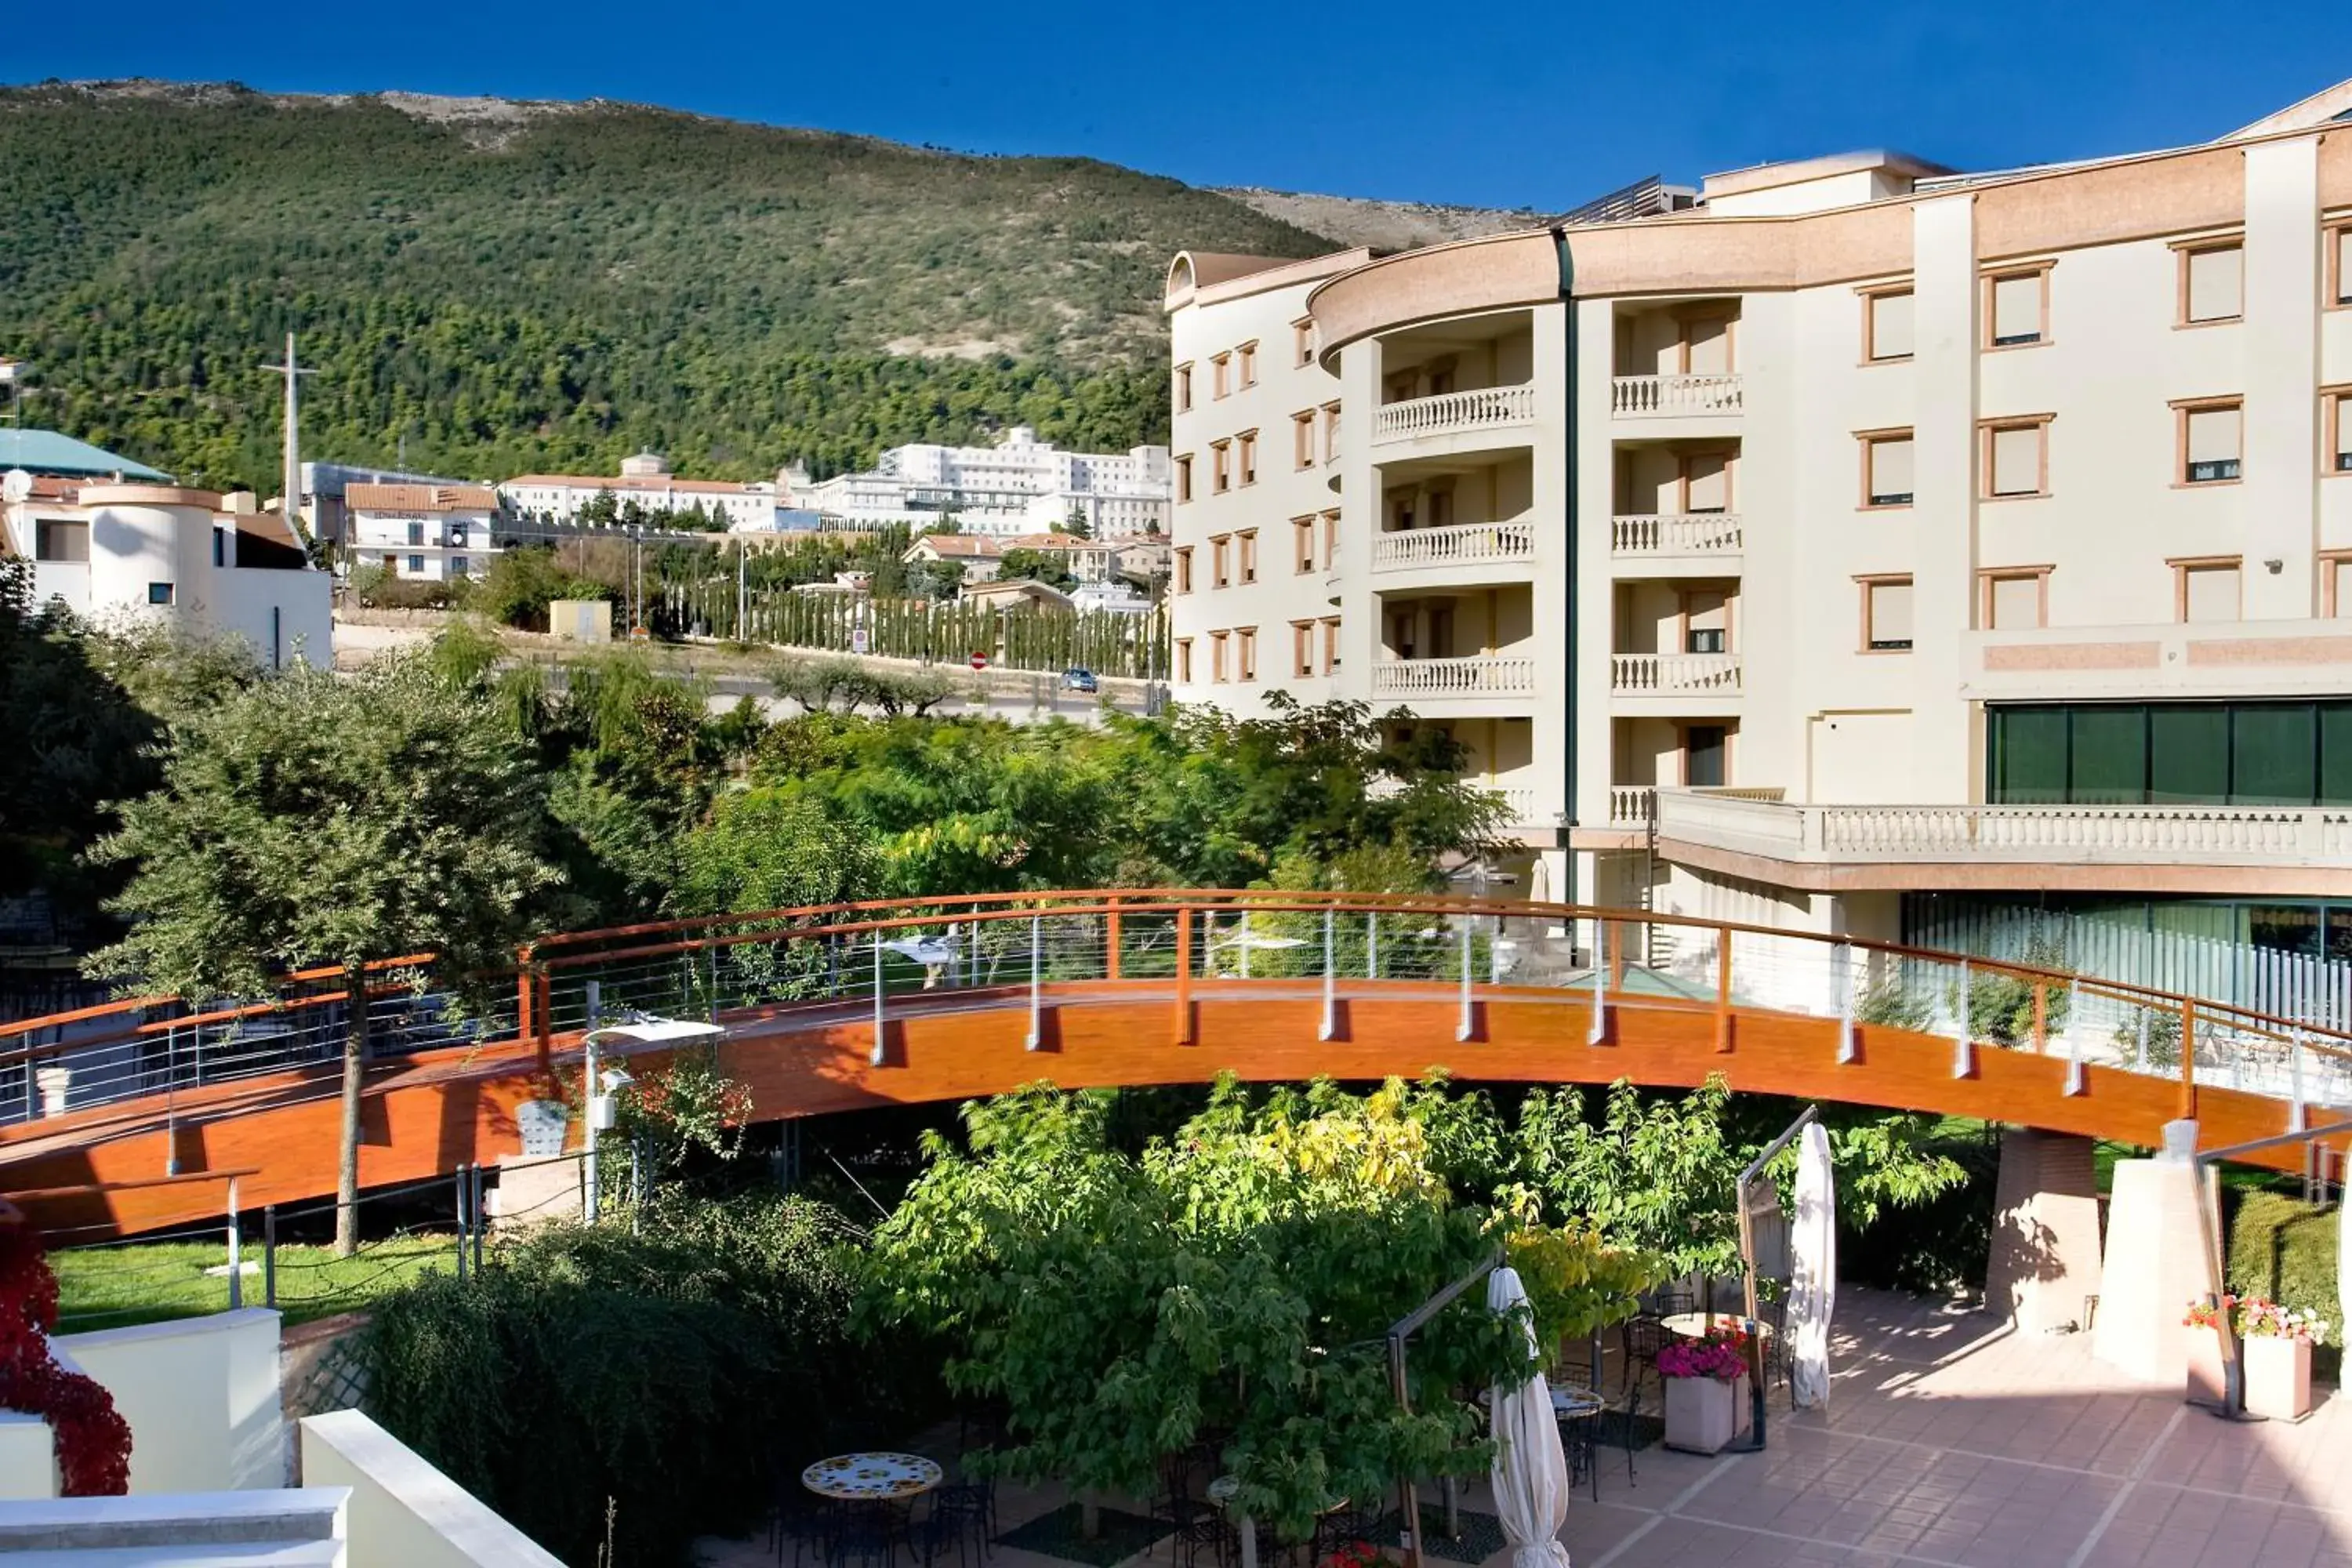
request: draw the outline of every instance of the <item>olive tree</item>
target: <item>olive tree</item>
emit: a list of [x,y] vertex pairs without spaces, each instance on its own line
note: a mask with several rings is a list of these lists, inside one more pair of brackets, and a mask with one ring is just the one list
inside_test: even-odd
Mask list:
[[89,960],[91,973],[198,1002],[225,995],[266,994],[285,971],[334,965],[344,972],[348,1020],[342,1063],[337,1245],[346,1254],[355,1247],[360,1110],[368,1037],[368,962],[431,951],[450,984],[506,960],[534,923],[533,899],[561,879],[543,856],[544,795],[533,756],[486,688],[440,674],[424,657],[380,660],[354,678],[304,665],[173,723],[160,788],[119,806],[121,827],[94,847],[92,858],[130,868],[130,881],[109,906],[131,922],[126,938]]

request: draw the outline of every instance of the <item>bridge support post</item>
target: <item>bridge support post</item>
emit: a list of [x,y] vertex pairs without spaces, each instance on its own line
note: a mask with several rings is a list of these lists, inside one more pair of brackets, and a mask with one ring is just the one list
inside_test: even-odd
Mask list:
[[1964,1079],[1972,1075],[1974,1068],[1974,1047],[1972,1037],[1972,998],[1970,965],[1964,957],[1959,963],[1958,989],[1955,1029],[1955,1052],[1952,1075],[1954,1079]]
[[1379,941],[1377,911],[1367,911],[1367,980],[1378,980]]
[[[2193,1157],[2198,1129],[2193,1121],[2178,1121],[2166,1124],[2164,1148],[2156,1158],[2117,1161],[2114,1166],[2105,1255],[2092,1348],[2095,1358],[2141,1378],[2185,1384],[2191,1370],[2190,1342],[2214,1336],[2183,1324],[2183,1302],[2202,1300],[2223,1289],[2204,1244],[2199,1186],[2207,1178]],[[2222,1395],[2218,1367],[2208,1367],[2211,1386],[2201,1391],[2217,1403]]]
[[1106,978],[1114,981],[1121,979],[1122,923],[1119,900],[1115,897],[1111,900],[1107,926]]
[[1849,1065],[1858,1059],[1858,1043],[1856,1034],[1856,1005],[1853,968],[1854,953],[1851,942],[1841,942],[1833,951],[1832,961],[1837,970],[1836,982],[1840,1010],[1837,1062]]
[[1472,975],[1474,956],[1473,950],[1474,935],[1471,917],[1463,916],[1460,930],[1460,979],[1458,1014],[1455,1038],[1458,1043],[1471,1040],[1473,1030]]
[[1033,1052],[1040,1048],[1042,1042],[1042,916],[1033,916],[1030,936],[1031,960],[1029,1023],[1024,1047]]
[[1719,1053],[1728,1053],[1732,1047],[1732,951],[1733,932],[1727,927],[1718,930],[1715,1033],[1715,1049]]
[[1318,1040],[1330,1041],[1336,1032],[1336,989],[1335,931],[1336,911],[1327,909],[1323,924],[1324,968],[1323,1004]]
[[2067,1044],[2068,1066],[2063,1093],[2069,1097],[2077,1097],[2086,1092],[2086,1070],[2082,1058],[2080,980],[2078,976],[2069,986],[2066,1020],[2063,1031]]
[[886,1058],[886,1032],[883,948],[877,931],[875,936],[873,950],[872,1038],[869,1056],[869,1064],[877,1067],[883,1066]]
[[2286,1131],[2302,1132],[2306,1129],[2306,1112],[2304,1085],[2304,1034],[2299,1028],[2293,1036],[2289,1046],[2291,1098]]
[[601,983],[591,979],[583,985],[585,1012],[583,1047],[583,1218],[591,1226],[597,1222],[600,1207],[599,1131],[595,1111],[600,1062],[596,1034],[601,1026]]
[[1176,963],[1174,1012],[1171,1032],[1172,1043],[1181,1046],[1192,1043],[1192,911],[1180,905],[1176,914]]
[[1987,1308],[2011,1316],[2021,1332],[2044,1332],[2085,1323],[2088,1299],[2101,1292],[2098,1202],[2091,1139],[2013,1127],[2002,1134],[1995,1197],[1995,1215],[1985,1289]]
[[1609,929],[1605,921],[1596,920],[1594,925],[1594,944],[1592,955],[1591,1015],[1587,1037],[1588,1045],[1598,1046],[1605,1040],[1608,1027],[1607,1006],[1607,951],[1609,943]]
[[238,1177],[232,1175],[227,1180],[226,1245],[227,1267],[227,1298],[229,1310],[241,1309],[243,1295],[241,1279],[239,1192]]

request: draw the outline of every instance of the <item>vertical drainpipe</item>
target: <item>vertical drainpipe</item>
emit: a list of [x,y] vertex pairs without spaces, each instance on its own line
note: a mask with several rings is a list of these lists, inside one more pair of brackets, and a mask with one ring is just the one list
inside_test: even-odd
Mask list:
[[1577,352],[1578,339],[1571,252],[1564,229],[1555,226],[1550,231],[1557,251],[1559,296],[1563,306],[1566,389],[1564,422],[1565,500],[1563,512],[1566,571],[1566,657],[1564,771],[1565,785],[1565,826],[1562,832],[1566,886],[1559,901],[1572,905],[1578,901],[1578,874],[1573,841],[1578,808],[1579,640],[1578,540],[1576,535],[1577,486],[1579,477]]

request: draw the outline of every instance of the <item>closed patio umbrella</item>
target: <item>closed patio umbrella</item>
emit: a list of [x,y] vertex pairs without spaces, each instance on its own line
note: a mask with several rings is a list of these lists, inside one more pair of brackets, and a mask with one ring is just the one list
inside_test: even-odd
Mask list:
[[1795,1211],[1790,1220],[1791,1286],[1785,1322],[1791,1342],[1787,1347],[1794,1403],[1807,1407],[1826,1404],[1830,1391],[1828,1344],[1835,1296],[1836,1251],[1834,1183],[1828,1134],[1817,1121],[1805,1127],[1801,1136],[1795,1194]]
[[[1511,1568],[1569,1568],[1569,1553],[1556,1537],[1566,1518],[1568,1482],[1566,1459],[1547,1383],[1539,1369],[1528,1381],[1515,1385],[1498,1383],[1490,1390],[1490,1418],[1497,1449],[1490,1475],[1498,1521],[1511,1548]],[[1522,1281],[1514,1268],[1497,1268],[1488,1277],[1487,1305],[1496,1315],[1520,1310],[1531,1356],[1536,1348],[1531,1315],[1525,1309],[1528,1299]]]

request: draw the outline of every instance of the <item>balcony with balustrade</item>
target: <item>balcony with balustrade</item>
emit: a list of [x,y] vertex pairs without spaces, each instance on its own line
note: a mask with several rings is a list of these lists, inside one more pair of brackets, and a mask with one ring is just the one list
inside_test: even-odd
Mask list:
[[1621,305],[1614,317],[1614,371],[1611,389],[1611,416],[1618,421],[1693,421],[1704,427],[1721,427],[1745,412],[1745,387],[1737,359],[1740,309],[1738,299],[1683,300],[1665,306]]
[[1443,457],[1532,445],[1543,402],[1535,380],[1532,317],[1524,310],[1405,330],[1379,339],[1379,404],[1370,415],[1369,441],[1375,462],[1390,463],[1419,457]]
[[1804,804],[1717,791],[1661,788],[1655,791],[1655,827],[1663,852],[1744,875],[1770,875],[1793,886],[1904,889],[2015,886],[2042,889],[2228,891],[2241,885],[2279,895],[2352,890],[2352,806]]
[[1644,580],[1616,583],[1612,597],[1613,643],[1608,672],[1612,713],[1624,717],[1647,715],[1688,718],[1710,714],[1736,715],[1744,689],[1743,659],[1734,641],[1739,598],[1738,583],[1729,579]]

